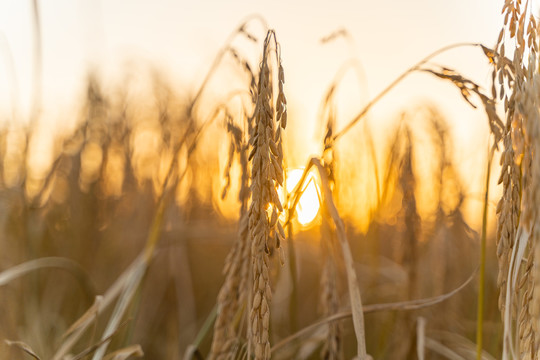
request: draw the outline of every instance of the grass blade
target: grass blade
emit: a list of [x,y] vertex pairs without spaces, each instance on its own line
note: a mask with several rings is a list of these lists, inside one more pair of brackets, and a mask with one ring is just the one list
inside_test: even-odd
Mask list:
[[40,360],[41,358],[34,352],[30,346],[25,343],[21,341],[15,341],[5,340],[5,343],[9,346],[15,347],[21,350],[31,356],[35,359]]
[[361,296],[357,278],[354,266],[354,262],[347,238],[344,224],[335,206],[327,175],[326,172],[319,159],[312,158],[311,162],[318,170],[321,180],[325,203],[336,227],[337,235],[340,243],[344,258],[350,299],[352,310],[352,314],[355,333],[357,341],[357,357],[361,360],[366,360],[371,358],[366,351],[365,333],[363,311]]

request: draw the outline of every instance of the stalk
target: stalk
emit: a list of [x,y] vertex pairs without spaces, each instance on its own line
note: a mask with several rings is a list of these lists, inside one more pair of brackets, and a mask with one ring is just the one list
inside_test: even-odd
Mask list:
[[484,197],[482,221],[481,247],[480,258],[479,289],[477,307],[477,320],[476,343],[477,344],[476,359],[481,360],[482,356],[483,342],[483,317],[484,309],[485,287],[485,275],[486,253],[487,223],[487,215],[489,192],[489,186],[491,169],[491,165],[495,148],[493,147],[490,153],[488,161]]

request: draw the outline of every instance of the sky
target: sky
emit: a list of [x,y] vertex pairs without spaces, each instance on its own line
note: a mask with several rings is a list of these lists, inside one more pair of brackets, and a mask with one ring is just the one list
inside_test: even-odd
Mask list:
[[[269,2],[250,0],[222,1],[150,0],[38,0],[41,24],[42,52],[42,122],[62,128],[71,121],[68,110],[81,98],[88,69],[98,69],[104,78],[122,82],[121,74],[129,62],[152,65],[162,70],[180,91],[188,91],[198,86],[207,72],[214,57],[231,31],[248,15],[261,14],[275,31],[280,43],[286,78],[286,92],[294,126],[302,129],[304,156],[319,152],[317,110],[323,94],[341,65],[351,58],[357,58],[362,65],[364,81],[360,88],[352,74],[344,83],[339,97],[342,110],[338,126],[344,124],[371,98],[409,67],[434,50],[453,43],[472,42],[493,46],[502,24],[501,11],[503,0],[385,0],[375,1],[353,0],[280,0]],[[426,74],[416,74],[407,79],[389,94],[371,111],[370,120],[377,138],[387,135],[389,124],[405,109],[412,111],[421,103],[430,103],[440,108],[450,122],[451,131],[457,142],[455,158],[468,167],[478,169],[469,180],[481,184],[488,137],[487,121],[483,112],[473,110],[461,98],[458,91],[449,84]],[[0,0],[0,98],[1,114],[8,114],[14,102],[17,112],[23,120],[28,117],[34,81],[35,39],[31,0]],[[473,48],[460,48],[437,57],[433,62],[453,68],[488,88],[491,71],[480,50]],[[345,29],[350,36],[322,45],[320,39],[339,29]]]
[[[127,60],[145,61],[168,71],[175,80],[187,86],[196,86],[208,69],[212,59],[228,35],[247,15],[258,13],[265,17],[270,27],[275,29],[282,47],[283,59],[287,69],[287,85],[299,107],[304,108],[308,117],[313,117],[312,105],[318,103],[326,86],[341,64],[354,55],[364,65],[369,93],[375,93],[408,67],[433,50],[453,42],[473,42],[494,43],[501,25],[500,10],[502,2],[490,0],[455,0],[450,2],[437,0],[385,1],[342,0],[338,1],[273,1],[271,7],[268,2],[252,1],[120,0],[97,1],[85,0],[38,0],[42,28],[44,104],[65,105],[73,102],[81,88],[81,82],[89,67],[97,65],[105,71],[124,65]],[[19,107],[27,107],[31,92],[34,37],[31,0],[0,0],[0,40],[10,48],[14,61],[19,90]],[[483,80],[487,71],[481,57],[471,65],[465,51],[455,51],[446,57],[453,66],[469,68]],[[337,41],[323,46],[319,39],[339,29],[347,29],[352,41]],[[429,93],[418,89],[407,95],[429,97]],[[3,104],[9,97],[4,88],[2,99]],[[7,75],[5,66],[1,75]]]

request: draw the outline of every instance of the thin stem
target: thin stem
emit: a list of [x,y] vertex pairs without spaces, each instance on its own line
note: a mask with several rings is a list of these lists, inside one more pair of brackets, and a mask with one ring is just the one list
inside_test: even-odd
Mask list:
[[289,270],[292,286],[292,290],[289,305],[289,309],[290,323],[292,332],[296,332],[298,329],[298,317],[297,313],[298,309],[298,285],[296,267],[296,254],[294,245],[293,240],[293,224],[289,223],[287,227],[287,237],[289,257]]
[[486,244],[487,232],[487,222],[488,218],[487,215],[489,191],[491,167],[495,146],[490,151],[487,167],[484,197],[482,228],[481,241],[480,263],[479,286],[477,304],[477,320],[476,343],[477,345],[476,360],[482,360],[483,338],[483,317],[484,309],[485,287]]
[[365,116],[372,107],[392,89],[405,78],[409,75],[417,70],[423,65],[434,57],[442,53],[447,51],[458,47],[471,46],[482,46],[478,43],[456,43],[454,44],[448,45],[435,51],[427,56],[423,59],[411,67],[403,73],[391,83],[368,103],[346,126],[340,131],[336,133],[333,137],[334,141],[341,137],[347,132],[359,121]]
[[211,330],[215,320],[217,316],[217,305],[215,305],[205,321],[202,327],[199,331],[192,345],[199,349],[200,345],[204,339]]
[[250,21],[254,20],[258,20],[263,26],[265,30],[269,27],[263,17],[257,14],[252,14],[242,21],[237,29],[231,33],[230,33],[223,46],[216,56],[210,68],[198,89],[191,103],[190,113],[189,115],[191,116],[194,108],[209,81],[218,67],[223,58],[230,49],[230,45],[237,35],[243,32],[245,27]]
[[340,216],[334,203],[333,197],[326,171],[318,158],[312,158],[309,165],[317,168],[321,181],[321,185],[323,192],[325,205],[333,220],[343,255],[347,280],[350,301],[352,310],[353,324],[357,342],[357,357],[361,360],[372,359],[367,353],[366,348],[365,332],[362,301],[352,255],[346,234],[344,223]]
[[[436,305],[450,298],[463,289],[473,280],[478,270],[478,267],[464,283],[455,289],[448,293],[429,298],[390,303],[366,305],[363,308],[363,314],[385,311],[394,311],[398,310],[403,311],[409,311],[416,310]],[[294,340],[303,336],[320,327],[329,323],[350,318],[352,315],[352,311],[345,311],[330,316],[320,320],[302,329],[296,333],[289,336],[273,346],[271,351],[273,353],[289,344]]]

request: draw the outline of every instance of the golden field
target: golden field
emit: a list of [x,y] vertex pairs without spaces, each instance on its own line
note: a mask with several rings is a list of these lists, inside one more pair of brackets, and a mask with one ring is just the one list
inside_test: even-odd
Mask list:
[[[83,99],[69,115],[75,124],[53,132],[40,119],[40,90],[36,90],[26,123],[11,109],[3,109],[9,119],[0,129],[0,316],[1,359],[220,359],[539,359],[540,351],[540,255],[540,159],[540,88],[537,23],[531,4],[508,0],[501,6],[504,20],[493,44],[461,43],[435,49],[371,96],[354,100],[343,84],[360,73],[358,62],[345,62],[316,104],[317,153],[305,157],[306,138],[304,118],[287,87],[287,54],[280,45],[280,33],[259,16],[249,17],[231,32],[199,84],[187,94],[178,92],[165,72],[152,68],[127,75],[122,83],[107,87],[98,70],[88,71]],[[480,193],[470,193],[473,172],[456,158],[461,142],[453,136],[451,120],[436,106],[426,103],[402,110],[382,131],[371,111],[396,92],[401,82],[420,73],[452,89],[456,97],[480,115],[489,131]],[[440,54],[468,47],[490,67],[488,87],[438,61]],[[344,28],[320,40],[329,44],[351,36]],[[352,110],[343,108],[343,97],[359,105]],[[39,26],[39,10],[34,0],[34,16]]]

